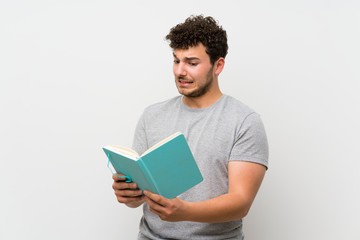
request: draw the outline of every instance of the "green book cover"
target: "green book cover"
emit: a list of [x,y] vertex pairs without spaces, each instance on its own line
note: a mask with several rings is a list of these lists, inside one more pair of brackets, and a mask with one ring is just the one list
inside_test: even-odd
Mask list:
[[184,136],[184,135],[178,132],[165,139],[152,147],[140,156],[134,150],[116,146],[109,146],[103,147],[103,149],[116,172],[131,177],[132,181],[136,183],[141,190],[148,190],[152,192],[163,196],[170,199],[176,197],[199,183],[203,180],[203,178]]

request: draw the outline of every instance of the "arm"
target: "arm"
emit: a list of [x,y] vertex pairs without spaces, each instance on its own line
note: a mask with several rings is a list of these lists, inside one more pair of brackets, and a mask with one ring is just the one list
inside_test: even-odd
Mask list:
[[159,195],[145,191],[145,201],[149,206],[151,211],[159,216],[162,220],[171,221],[185,221],[208,222],[226,222],[242,218],[246,216],[250,208],[260,186],[266,171],[266,168],[262,165],[254,163],[241,161],[230,161],[228,167],[229,188],[228,193],[205,201],[197,202],[187,202],[177,198],[171,199],[167,199]]

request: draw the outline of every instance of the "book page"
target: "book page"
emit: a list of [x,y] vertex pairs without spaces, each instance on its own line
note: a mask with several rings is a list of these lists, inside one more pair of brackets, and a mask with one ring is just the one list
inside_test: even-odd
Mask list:
[[136,160],[138,158],[140,158],[139,154],[135,151],[131,149],[123,147],[117,146],[111,145],[113,146],[106,146],[106,148],[112,151],[133,159]]
[[141,156],[143,156],[155,149],[167,142],[181,134],[180,132],[177,132],[175,133],[161,141],[150,148],[144,152]]

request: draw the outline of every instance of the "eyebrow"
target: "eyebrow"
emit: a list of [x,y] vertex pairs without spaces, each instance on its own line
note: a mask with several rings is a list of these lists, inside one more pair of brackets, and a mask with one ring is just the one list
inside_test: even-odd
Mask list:
[[[200,60],[200,58],[196,57],[185,57],[185,60],[188,61],[196,60]],[[173,55],[175,58],[178,58],[174,52]]]

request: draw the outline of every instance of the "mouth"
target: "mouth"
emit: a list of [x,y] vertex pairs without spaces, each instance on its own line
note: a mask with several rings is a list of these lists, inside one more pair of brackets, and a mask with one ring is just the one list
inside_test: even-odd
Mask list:
[[178,80],[177,80],[180,86],[182,87],[186,87],[192,85],[194,82],[190,80],[186,79],[178,78]]

